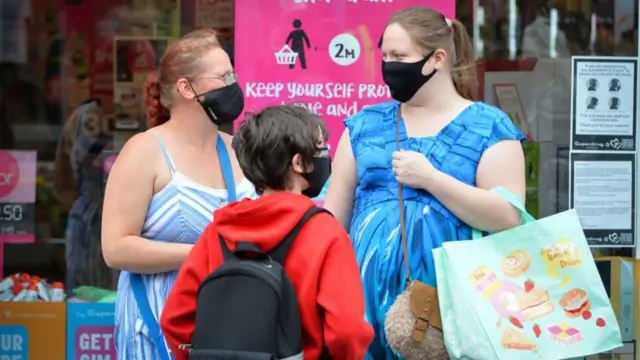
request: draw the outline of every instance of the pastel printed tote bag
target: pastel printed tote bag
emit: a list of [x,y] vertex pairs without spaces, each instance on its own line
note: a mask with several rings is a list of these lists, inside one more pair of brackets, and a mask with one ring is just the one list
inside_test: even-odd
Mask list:
[[524,225],[482,238],[480,233],[474,232],[474,241],[446,242],[441,248],[433,250],[445,344],[452,359],[496,360],[524,359],[565,359],[582,357],[610,350],[622,346],[620,330],[576,213],[573,209],[538,221],[527,214],[519,199],[503,188],[493,189],[523,212]]

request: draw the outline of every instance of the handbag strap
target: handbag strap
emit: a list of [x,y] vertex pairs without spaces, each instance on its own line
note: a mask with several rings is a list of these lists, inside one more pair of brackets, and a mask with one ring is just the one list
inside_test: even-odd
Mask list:
[[233,170],[230,159],[228,151],[222,137],[218,134],[217,142],[216,146],[223,177],[227,190],[228,198],[227,200],[229,203],[237,200],[236,186],[234,178]]
[[142,275],[135,273],[131,273],[130,278],[130,282],[141,319],[148,329],[149,338],[156,347],[156,348],[161,360],[170,360],[171,358],[166,347],[160,326],[151,309],[145,285],[142,278]]
[[[405,219],[405,212],[403,194],[403,185],[398,181],[398,192],[399,210],[400,226],[401,240],[403,251],[403,260],[405,268],[405,280],[407,285],[412,282],[411,275],[408,246],[407,239]],[[396,151],[400,151],[400,119],[401,121],[400,106],[402,105],[399,105],[396,118],[395,139],[396,147]]]

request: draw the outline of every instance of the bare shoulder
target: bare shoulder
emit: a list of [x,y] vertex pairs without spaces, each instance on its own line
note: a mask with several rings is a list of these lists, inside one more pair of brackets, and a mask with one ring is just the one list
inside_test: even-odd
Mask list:
[[145,131],[137,134],[130,138],[125,144],[120,154],[126,154],[131,157],[140,156],[146,156],[150,155],[154,153],[158,154],[159,148],[158,141],[154,137],[149,131]]
[[157,165],[157,161],[161,159],[161,150],[157,140],[156,140],[152,134],[147,131],[135,135],[127,141],[118,155],[118,160],[115,165],[130,168],[135,168],[139,170],[150,169]]

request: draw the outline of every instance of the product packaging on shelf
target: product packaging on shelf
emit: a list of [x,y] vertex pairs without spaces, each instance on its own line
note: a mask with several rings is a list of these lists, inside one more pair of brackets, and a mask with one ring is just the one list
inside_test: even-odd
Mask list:
[[[0,303],[0,350],[0,359],[22,360],[55,359],[64,359],[66,352],[66,302],[46,302],[8,301]],[[33,287],[28,296],[33,296],[37,290]]]
[[64,302],[66,298],[64,284],[57,282],[48,283],[45,279],[25,273],[17,273],[4,278],[0,283],[0,301],[23,302]]
[[116,359],[114,336],[115,318],[114,320],[115,304],[103,302],[86,302],[90,299],[94,299],[106,301],[105,297],[111,298],[113,291],[89,287],[83,287],[74,290],[75,296],[70,298],[67,307],[67,360],[86,359]]

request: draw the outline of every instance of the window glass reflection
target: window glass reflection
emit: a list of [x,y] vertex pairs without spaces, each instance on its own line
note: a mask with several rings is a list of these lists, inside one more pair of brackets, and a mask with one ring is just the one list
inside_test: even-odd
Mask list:
[[[600,55],[637,56],[638,2],[633,0],[475,0],[476,10],[473,4],[458,2],[459,12],[470,28],[476,27],[477,31],[475,35],[481,42],[480,57],[485,59],[542,58],[568,57],[574,55]],[[477,15],[469,20],[469,13]]]
[[[571,56],[638,56],[638,0],[476,0],[468,3],[458,0],[457,14],[473,33],[483,101],[501,107],[527,135],[525,153],[527,169],[527,209],[538,217],[548,216],[568,209],[570,128],[571,110]],[[616,97],[605,104],[609,111],[619,111],[619,102]],[[629,249],[604,251],[605,254],[619,254],[632,255]]]

